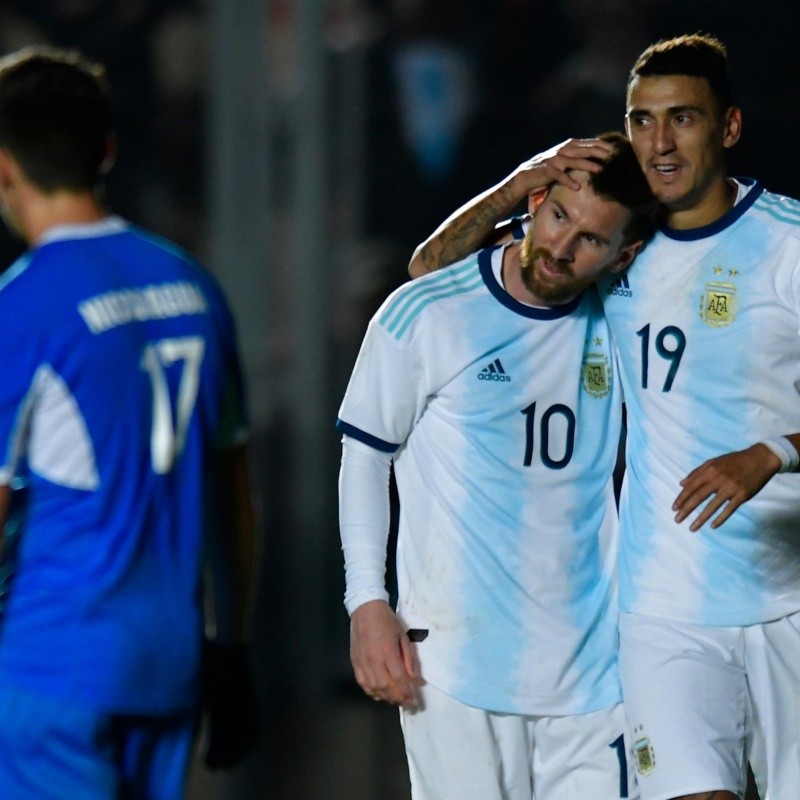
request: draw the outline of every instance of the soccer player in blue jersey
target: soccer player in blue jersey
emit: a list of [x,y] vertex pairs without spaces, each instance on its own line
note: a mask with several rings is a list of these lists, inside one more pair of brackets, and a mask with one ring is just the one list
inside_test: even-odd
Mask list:
[[[357,681],[369,696],[400,705],[414,800],[472,796],[484,800],[551,800],[567,796],[606,799],[638,796],[628,760],[617,670],[617,614],[613,574],[617,521],[612,482],[621,415],[618,379],[606,325],[593,283],[602,275],[623,271],[655,229],[655,203],[625,136],[611,133],[567,159],[575,169],[556,182],[546,169],[530,199],[535,215],[522,240],[482,252],[392,293],[371,322],[339,413],[338,428],[344,434],[340,486],[340,519],[346,571],[346,606],[351,616],[351,657]],[[397,611],[390,608],[384,582],[389,515],[388,478],[393,461],[400,498]]]
[[[115,798],[181,799],[197,721],[203,620],[201,590],[202,555],[207,546],[215,590],[216,636],[212,664],[241,662],[246,638],[245,609],[250,580],[252,525],[246,475],[244,401],[232,318],[215,280],[186,254],[109,213],[101,202],[102,178],[113,156],[108,89],[102,68],[73,53],[39,48],[19,52],[0,60],[0,204],[5,220],[30,248],[0,279],[0,523],[8,517],[13,484],[24,483],[27,493],[13,585],[0,630],[0,795],[17,800],[111,800]],[[217,765],[233,756],[217,737],[217,751],[209,754]]]
[[[724,153],[740,139],[743,113],[731,102],[725,46],[711,35],[687,35],[652,44],[635,63],[628,82],[626,126],[643,171],[663,210],[662,230],[637,261],[636,269],[602,286],[605,310],[618,349],[629,427],[626,482],[621,501],[620,595],[621,617],[621,674],[642,796],[646,800],[731,800],[744,794],[745,767],[749,759],[762,798],[792,800],[800,788],[800,721],[796,710],[800,687],[800,499],[797,473],[800,436],[800,202],[766,191],[756,180],[728,178]],[[532,166],[526,163],[495,190],[465,207],[414,256],[413,271],[423,272],[477,247],[494,223],[523,197]]]

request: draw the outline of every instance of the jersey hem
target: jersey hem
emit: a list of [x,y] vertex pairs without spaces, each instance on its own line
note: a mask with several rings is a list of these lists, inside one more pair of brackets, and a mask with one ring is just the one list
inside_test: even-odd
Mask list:
[[592,692],[582,692],[576,697],[571,693],[521,697],[522,702],[515,704],[489,701],[485,702],[466,691],[461,691],[445,678],[437,668],[437,665],[421,661],[421,671],[425,681],[462,704],[492,713],[509,714],[524,716],[575,716],[590,713],[614,706],[622,702],[621,688],[617,687],[612,691],[599,692],[597,685]]
[[800,612],[800,599],[797,604],[793,604],[789,607],[766,611],[757,617],[748,618],[744,621],[740,618],[701,620],[688,615],[657,613],[651,610],[644,611],[631,609],[620,605],[619,612],[630,616],[645,617],[655,620],[662,620],[684,624],[713,628],[737,628],[765,624],[787,617]]

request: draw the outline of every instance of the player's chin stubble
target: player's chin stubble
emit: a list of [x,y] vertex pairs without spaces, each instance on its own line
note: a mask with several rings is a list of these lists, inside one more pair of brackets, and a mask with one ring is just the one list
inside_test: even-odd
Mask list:
[[[574,295],[574,277],[569,267],[558,261],[548,249],[541,247],[534,248],[533,251],[523,246],[520,253],[521,275],[524,284],[534,297],[541,301],[548,303],[556,303],[565,301]],[[563,280],[555,284],[550,279],[542,279],[536,265],[545,259],[555,266]]]

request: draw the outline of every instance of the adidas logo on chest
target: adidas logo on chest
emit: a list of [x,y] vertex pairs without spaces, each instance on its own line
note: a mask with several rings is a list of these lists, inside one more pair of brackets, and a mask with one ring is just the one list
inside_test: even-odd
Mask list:
[[510,382],[511,380],[510,376],[506,373],[499,358],[497,358],[478,373],[477,378],[482,381],[505,382]]
[[606,293],[610,296],[612,295],[626,297],[633,297],[633,292],[628,281],[627,273],[625,272],[618,276],[609,287]]

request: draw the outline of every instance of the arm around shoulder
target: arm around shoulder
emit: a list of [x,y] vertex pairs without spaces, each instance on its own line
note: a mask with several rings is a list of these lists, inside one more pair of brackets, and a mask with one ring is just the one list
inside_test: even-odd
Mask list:
[[574,169],[596,172],[603,168],[599,162],[613,151],[612,145],[601,139],[569,139],[522,163],[502,181],[469,201],[443,222],[432,235],[415,249],[408,270],[411,277],[415,278],[449,265],[467,256],[481,247],[497,242],[500,238],[494,235],[495,227],[503,218],[511,214],[520,203],[528,197],[528,212],[533,213],[545,195],[548,187],[556,181],[576,191],[580,186],[568,173]]
[[496,226],[503,218],[511,213],[526,195],[518,193],[515,171],[500,183],[469,201],[448,218],[422,243],[414,251],[408,270],[410,277],[416,278],[450,265],[483,247],[496,242],[494,234]]

